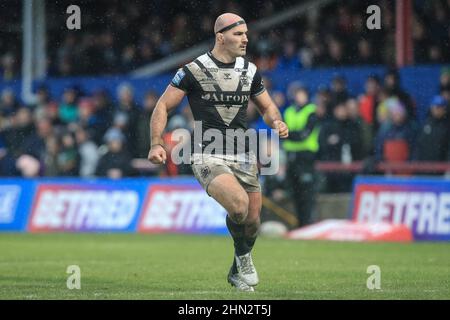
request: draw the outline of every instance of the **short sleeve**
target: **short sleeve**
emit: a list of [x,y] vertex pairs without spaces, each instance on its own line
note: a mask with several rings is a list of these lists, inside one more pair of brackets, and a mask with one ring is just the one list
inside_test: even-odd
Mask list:
[[185,67],[179,69],[170,83],[173,86],[186,92],[187,93],[191,91],[192,89],[192,80],[190,76]]
[[265,91],[265,87],[263,81],[263,80],[259,72],[256,69],[255,75],[254,75],[251,87],[251,96],[253,97],[257,96]]

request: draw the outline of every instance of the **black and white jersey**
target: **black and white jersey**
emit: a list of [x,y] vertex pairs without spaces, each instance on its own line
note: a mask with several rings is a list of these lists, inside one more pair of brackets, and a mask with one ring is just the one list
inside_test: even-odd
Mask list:
[[[223,63],[218,60],[209,52],[200,56],[179,70],[171,82],[171,85],[185,91],[193,114],[194,120],[202,122],[202,134],[207,130],[212,128],[220,130],[225,138],[227,129],[238,129],[247,130],[247,117],[246,115],[249,99],[257,96],[265,91],[262,79],[255,65],[242,57],[236,58],[235,62],[229,63]],[[208,143],[203,142],[201,146],[205,147]]]

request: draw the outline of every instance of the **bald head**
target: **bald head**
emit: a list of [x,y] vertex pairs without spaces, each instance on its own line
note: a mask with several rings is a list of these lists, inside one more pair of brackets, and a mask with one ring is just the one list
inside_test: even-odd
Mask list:
[[225,28],[239,21],[245,20],[241,17],[235,14],[231,13],[224,13],[217,18],[215,22],[214,29],[214,33],[216,33]]

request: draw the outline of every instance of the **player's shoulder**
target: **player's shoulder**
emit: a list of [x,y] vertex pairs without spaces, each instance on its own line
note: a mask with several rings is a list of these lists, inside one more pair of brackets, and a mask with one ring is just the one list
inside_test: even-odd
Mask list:
[[252,66],[256,67],[256,65],[246,57],[244,56],[236,58],[238,59],[242,59],[242,60],[244,64],[249,64],[247,65]]
[[254,75],[257,72],[257,68],[256,64],[255,64],[245,57],[238,57],[237,60],[237,65],[241,66],[245,69],[247,69],[247,73]]
[[204,60],[204,55],[202,55],[183,65],[178,69],[176,74],[173,80],[172,79],[172,84],[179,85],[181,81],[185,78],[187,79],[184,81],[192,81],[195,77],[196,73],[197,75],[201,69],[200,67],[201,63],[202,62],[198,63],[199,59]]
[[191,71],[191,72],[196,70],[202,68],[203,66],[208,67],[211,63],[209,56],[205,53],[195,58],[188,63],[183,66],[183,69],[187,69]]
[[177,73],[182,74],[184,77],[186,74],[195,73],[199,68],[199,63],[197,63],[205,60],[204,54],[195,58],[189,62],[181,66],[177,71]]

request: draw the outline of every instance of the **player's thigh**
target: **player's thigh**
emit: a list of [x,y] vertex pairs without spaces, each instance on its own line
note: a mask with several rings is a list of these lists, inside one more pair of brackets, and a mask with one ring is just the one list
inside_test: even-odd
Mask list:
[[246,221],[250,222],[251,223],[259,222],[260,218],[260,214],[262,205],[262,197],[261,192],[249,192],[247,193],[249,200],[249,202],[248,213]]
[[209,184],[207,190],[208,194],[212,197],[218,202],[231,214],[237,213],[246,214],[248,210],[249,198],[246,192],[235,177],[232,174],[224,173],[215,177]]

